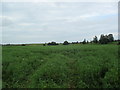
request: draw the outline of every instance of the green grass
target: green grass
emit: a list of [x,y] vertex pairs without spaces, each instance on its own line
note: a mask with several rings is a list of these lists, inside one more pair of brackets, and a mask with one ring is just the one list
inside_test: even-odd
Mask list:
[[118,75],[118,45],[108,44],[110,45],[91,45],[87,44],[89,45],[70,45],[62,46],[64,45],[52,46],[3,46],[2,51],[3,58],[2,62],[3,66],[3,76],[2,74],[3,79],[2,84],[3,82],[3,88],[117,88],[119,87],[118,82],[119,84]]

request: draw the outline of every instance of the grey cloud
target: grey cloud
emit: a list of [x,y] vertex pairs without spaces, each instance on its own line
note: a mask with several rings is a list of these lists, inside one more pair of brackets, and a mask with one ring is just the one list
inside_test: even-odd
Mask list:
[[1,21],[0,26],[7,27],[5,26],[9,26],[13,24],[13,22],[12,18],[5,16],[0,16],[0,18],[2,22]]
[[94,35],[98,36],[103,33],[105,34],[110,33],[117,33],[117,4],[115,3],[6,3],[4,6],[5,10],[3,15],[10,17],[15,19],[8,19],[7,17],[8,22],[5,23],[6,26],[3,31],[3,43],[12,42],[10,43],[35,42],[46,42],[51,41],[53,40],[58,42],[62,42],[65,40],[74,41],[78,40],[80,41],[84,39],[85,38],[89,40],[91,40]]

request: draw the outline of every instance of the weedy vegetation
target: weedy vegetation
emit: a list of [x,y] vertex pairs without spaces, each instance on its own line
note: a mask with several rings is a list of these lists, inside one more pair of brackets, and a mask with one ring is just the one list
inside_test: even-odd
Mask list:
[[118,74],[118,57],[119,59],[118,48],[120,46],[113,44],[109,44],[103,45],[97,44],[93,44],[79,45],[75,44],[73,45],[66,45],[46,46],[3,46],[2,49],[2,62],[3,66],[2,75],[2,80],[3,88],[118,88],[119,86],[119,80],[120,76]]

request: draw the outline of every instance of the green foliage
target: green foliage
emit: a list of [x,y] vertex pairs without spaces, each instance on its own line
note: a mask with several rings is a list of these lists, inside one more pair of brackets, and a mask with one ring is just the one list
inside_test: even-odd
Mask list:
[[47,44],[48,45],[60,45],[55,42],[52,42]]
[[109,42],[113,42],[114,40],[114,38],[112,34],[106,35],[105,36],[102,34],[99,41],[101,44],[108,44]]
[[68,45],[69,44],[68,41],[64,41],[63,45]]
[[62,45],[49,47],[49,46],[20,46],[3,46],[3,62],[2,60],[3,68],[3,72],[2,79],[3,77],[2,85],[3,83],[3,88],[118,88],[119,86],[119,82],[118,77],[119,79],[118,70],[119,70],[118,65],[118,45],[109,44],[105,45],[99,45],[91,44],[81,45],[73,44],[75,45],[70,45],[66,46]]
[[114,40],[113,34],[109,34],[108,37],[109,42],[113,42]]
[[94,43],[98,43],[98,39],[96,35],[93,39],[93,41]]
[[86,44],[87,43],[85,38],[84,41],[81,43]]

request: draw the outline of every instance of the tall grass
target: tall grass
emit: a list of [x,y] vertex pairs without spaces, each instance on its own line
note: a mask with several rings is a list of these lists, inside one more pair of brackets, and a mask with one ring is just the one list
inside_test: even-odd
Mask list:
[[3,81],[3,88],[118,88],[119,86],[119,82],[118,77],[119,79],[118,72],[118,46],[116,45],[91,45],[87,44],[89,45],[70,45],[62,46],[64,45],[54,46],[7,46],[3,47],[3,62],[2,60],[3,68],[3,77],[2,75]]

